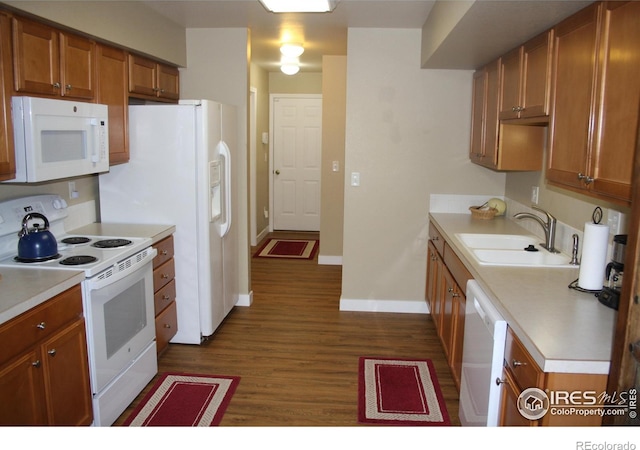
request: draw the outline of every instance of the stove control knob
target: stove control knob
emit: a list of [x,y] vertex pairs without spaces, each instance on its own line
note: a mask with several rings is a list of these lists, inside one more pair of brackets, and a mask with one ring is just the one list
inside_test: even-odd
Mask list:
[[65,200],[61,198],[58,198],[53,201],[53,207],[58,210],[60,209],[64,209],[68,206]]

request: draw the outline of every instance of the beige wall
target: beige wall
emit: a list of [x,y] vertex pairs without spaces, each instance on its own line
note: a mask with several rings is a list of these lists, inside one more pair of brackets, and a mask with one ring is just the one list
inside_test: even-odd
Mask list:
[[[322,123],[321,207],[319,263],[338,264],[342,259],[344,207],[345,128],[346,114],[346,70],[347,60],[346,56],[323,56],[322,90],[323,100]],[[338,171],[334,172],[332,168],[335,160],[338,164]]]
[[250,84],[256,91],[256,134],[255,138],[256,146],[256,153],[253,158],[254,163],[255,191],[255,208],[253,212],[256,222],[256,231],[259,236],[262,233],[268,232],[269,224],[269,219],[265,216],[264,211],[269,209],[269,144],[263,144],[261,140],[263,131],[269,133],[269,74],[265,70],[260,68],[256,64],[251,64]]
[[[471,164],[468,157],[471,104],[471,71],[420,70],[420,48],[421,30],[393,29],[353,29],[349,31],[347,66],[347,106],[345,160],[345,190],[342,300],[364,303],[368,300],[402,300],[417,304],[424,304],[429,198],[431,193],[504,195],[505,177]],[[354,188],[348,184],[350,172],[360,172],[362,185]]]
[[54,22],[122,46],[166,61],[181,66],[186,66],[186,40],[185,29],[150,9],[143,2],[119,1],[7,1],[6,4]]
[[280,72],[269,72],[269,89],[270,93],[303,94],[322,94],[322,73],[299,72],[298,74],[292,76],[286,75]]

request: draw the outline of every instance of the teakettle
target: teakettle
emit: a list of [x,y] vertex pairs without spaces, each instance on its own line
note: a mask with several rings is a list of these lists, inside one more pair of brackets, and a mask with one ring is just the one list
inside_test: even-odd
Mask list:
[[[18,259],[29,261],[39,261],[49,259],[58,255],[57,241],[49,229],[49,220],[42,214],[33,212],[24,216],[22,223],[22,229],[18,234],[19,238],[18,247]],[[34,223],[32,228],[29,228],[29,221],[35,219],[40,219],[44,222],[42,228],[40,224]]]

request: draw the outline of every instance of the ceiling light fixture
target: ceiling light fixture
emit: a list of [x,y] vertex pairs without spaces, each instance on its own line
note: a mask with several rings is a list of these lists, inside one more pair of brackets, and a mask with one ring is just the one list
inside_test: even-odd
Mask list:
[[287,75],[294,75],[299,72],[299,66],[295,64],[282,64],[280,68],[283,73]]
[[284,43],[280,48],[281,54],[287,57],[299,57],[305,51],[302,45],[294,43]]
[[292,13],[296,12],[300,13],[309,12],[331,12],[335,7],[337,3],[337,0],[259,0],[267,10],[276,13]]

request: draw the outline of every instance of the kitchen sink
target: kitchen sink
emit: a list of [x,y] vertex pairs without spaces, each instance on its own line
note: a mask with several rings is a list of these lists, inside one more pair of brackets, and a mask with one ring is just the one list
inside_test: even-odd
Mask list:
[[571,268],[578,267],[570,264],[571,257],[563,253],[550,253],[539,244],[540,239],[531,235],[480,234],[462,233],[455,235],[463,246],[467,248],[480,265],[511,266]]

